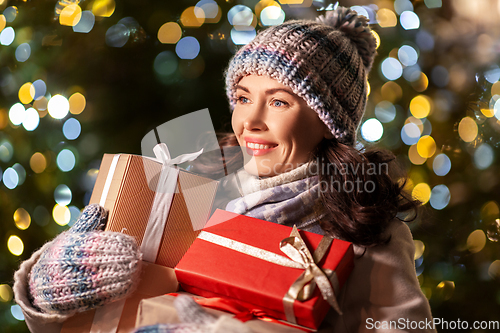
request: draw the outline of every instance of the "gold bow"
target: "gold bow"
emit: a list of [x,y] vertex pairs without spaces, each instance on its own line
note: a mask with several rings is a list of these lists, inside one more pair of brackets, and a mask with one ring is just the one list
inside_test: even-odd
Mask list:
[[[331,237],[323,237],[313,256],[310,252],[297,229],[295,224],[290,236],[281,241],[280,248],[287,256],[295,262],[300,263],[303,267],[304,271],[291,286],[283,299],[286,317],[289,322],[296,322],[293,310],[293,304],[295,300],[304,301],[311,297],[315,287],[317,285],[324,299],[340,314],[342,313],[336,299],[333,287],[324,271],[316,265],[323,257],[333,240]],[[334,274],[334,272],[328,271]]]

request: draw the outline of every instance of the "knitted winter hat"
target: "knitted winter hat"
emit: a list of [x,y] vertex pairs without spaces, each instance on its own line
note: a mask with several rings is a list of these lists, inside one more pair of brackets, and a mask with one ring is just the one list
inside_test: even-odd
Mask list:
[[72,314],[94,308],[128,296],[136,287],[141,268],[141,254],[134,238],[125,234],[113,232],[93,231],[104,228],[107,218],[107,211],[96,203],[86,207],[78,220],[71,229],[57,236],[32,268],[29,277],[29,287],[33,305],[46,313]]
[[303,98],[327,126],[338,141],[353,146],[356,139],[356,132],[364,112],[367,98],[367,76],[372,66],[376,51],[376,41],[367,24],[368,20],[354,11],[344,7],[339,7],[314,20],[293,20],[267,29],[259,33],[254,40],[239,50],[230,62],[226,74],[226,92],[233,110],[236,104],[236,85],[242,77],[252,74],[268,76],[291,88],[294,93]]

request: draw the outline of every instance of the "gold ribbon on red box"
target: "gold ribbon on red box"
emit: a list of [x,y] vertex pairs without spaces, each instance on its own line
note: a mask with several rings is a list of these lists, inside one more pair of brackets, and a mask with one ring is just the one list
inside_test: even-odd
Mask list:
[[288,322],[297,323],[293,308],[295,300],[304,301],[311,297],[317,284],[324,299],[340,314],[342,314],[334,293],[339,291],[339,285],[337,276],[334,271],[327,269],[323,270],[317,266],[331,245],[333,238],[324,236],[321,240],[313,255],[310,252],[295,225],[294,226],[290,236],[282,240],[279,245],[281,250],[287,257],[240,242],[208,232],[202,231],[197,238],[270,262],[282,266],[294,268],[303,269],[304,271],[291,286],[283,298],[284,312]]

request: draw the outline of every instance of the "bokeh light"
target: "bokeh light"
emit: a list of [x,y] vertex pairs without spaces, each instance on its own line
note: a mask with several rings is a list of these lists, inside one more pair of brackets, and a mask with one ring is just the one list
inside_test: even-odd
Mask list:
[[73,26],[73,31],[79,33],[88,33],[93,29],[95,22],[95,17],[92,11],[84,11],[81,13],[81,17],[77,24]]
[[30,161],[30,166],[34,173],[41,173],[46,169],[47,165],[47,161],[45,157],[42,153],[38,152],[36,152],[31,156]]
[[441,281],[436,287],[436,298],[439,298],[446,301],[447,300],[451,299],[454,293],[455,287],[455,283],[452,281]]
[[63,96],[58,94],[53,96],[52,96],[48,102],[48,112],[53,118],[58,119],[62,119],[68,114],[70,107],[69,101]]
[[352,6],[349,8],[357,12],[359,16],[364,16],[368,19],[370,19],[370,17],[367,10],[364,7],[360,6]]
[[413,11],[413,5],[410,0],[395,0],[394,3],[394,8],[397,14],[400,15],[402,12],[407,11]]
[[11,313],[14,318],[19,321],[23,321],[24,319],[24,315],[22,311],[20,306],[17,304],[13,305],[12,304],[10,311],[11,309]]
[[73,94],[72,94],[68,100],[69,106],[69,110],[71,114],[80,114],[85,109],[86,105],[86,100],[83,94],[77,92]]
[[13,22],[16,18],[18,14],[18,10],[16,6],[9,6],[11,7],[7,7],[3,12],[3,14],[6,20],[6,22]]
[[417,14],[412,11],[404,11],[400,16],[400,21],[401,25],[405,30],[409,30],[418,29],[420,26],[420,20]]
[[119,48],[124,46],[128,41],[130,36],[130,32],[128,28],[123,24],[116,24],[112,26],[106,31],[105,40],[107,45],[113,47],[115,47]]
[[182,12],[180,19],[180,23],[185,27],[200,27],[205,21],[205,14],[204,10],[199,7],[192,6],[187,8]]
[[250,42],[255,38],[256,34],[256,33],[255,29],[249,30],[248,31],[240,30],[233,28],[231,31],[231,39],[235,45],[244,45]]
[[22,103],[16,103],[10,108],[9,113],[9,119],[13,125],[21,125],[24,120],[25,116],[25,111],[26,111]]
[[[221,17],[221,10],[217,3],[213,0],[202,0],[197,3],[195,7],[200,9],[204,12],[205,23],[218,23]],[[195,11],[196,14],[199,11]]]
[[24,118],[22,124],[24,128],[28,131],[32,131],[36,129],[38,127],[40,120],[39,114],[37,110],[33,108],[30,108],[26,110],[24,114]]
[[499,65],[494,65],[490,67],[490,69],[484,72],[484,76],[487,81],[493,84],[499,81],[500,79],[500,68],[497,66]]
[[494,260],[490,265],[488,269],[488,273],[491,278],[496,279],[500,279],[500,260]]
[[16,172],[18,176],[18,186],[23,184],[26,178],[26,171],[23,166],[19,163],[15,163],[12,167]]
[[9,162],[13,155],[14,151],[12,144],[8,141],[6,140],[4,140],[0,142],[0,160],[3,162]]
[[74,154],[71,150],[67,149],[62,149],[57,156],[56,160],[58,168],[62,171],[65,172],[71,171],[74,167],[76,163],[76,159]]
[[399,48],[398,53],[398,58],[401,63],[405,66],[412,66],[416,64],[418,60],[418,53],[412,46],[408,45],[404,45]]
[[59,15],[59,23],[62,25],[69,26],[73,26],[77,25],[80,20],[82,16],[82,11],[79,5],[75,3],[67,5],[63,8]]
[[20,256],[23,253],[24,249],[24,245],[22,241],[18,236],[14,235],[13,235],[8,238],[7,245],[8,248],[11,253],[16,256]]
[[388,101],[380,101],[375,107],[375,114],[378,120],[383,123],[388,123],[394,120],[396,116],[396,109],[394,105],[390,102]]
[[391,103],[395,103],[401,99],[403,95],[403,91],[400,85],[393,81],[387,81],[381,88],[381,95],[383,99]]
[[478,128],[476,122],[470,117],[464,117],[460,122],[458,128],[458,132],[461,139],[466,142],[471,142],[475,140],[478,134]]
[[374,118],[371,118],[367,120],[361,125],[361,134],[364,140],[368,141],[369,142],[373,142],[377,141],[382,137],[384,130],[383,131],[383,126],[380,121]]
[[262,10],[260,14],[260,19],[263,25],[265,26],[269,26],[278,25],[283,23],[285,19],[285,12],[280,8],[276,6],[268,6]]
[[34,90],[33,99],[35,100],[39,100],[42,98],[43,98],[47,91],[47,88],[45,82],[41,79],[37,79],[39,80],[35,80],[32,85],[33,85]]
[[160,42],[166,44],[174,44],[178,42],[182,36],[182,30],[180,26],[175,22],[168,22],[164,24],[163,24],[158,31],[157,37]]
[[431,102],[429,98],[427,96],[423,95],[418,95],[411,100],[409,108],[410,108],[410,111],[415,118],[423,118],[428,116],[431,111]]
[[70,211],[70,216],[71,214],[70,220],[68,224],[69,226],[73,226],[74,224],[78,219],[81,214],[80,208],[79,210],[77,206],[72,205],[68,207]]
[[63,226],[67,225],[70,221],[71,219],[71,213],[68,207],[63,205],[55,204],[52,212],[52,216],[55,222],[59,225]]
[[12,300],[13,296],[13,292],[11,287],[7,284],[1,284],[0,287],[0,301],[3,302],[9,302]]
[[3,178],[4,185],[9,189],[13,189],[18,186],[19,182],[19,176],[16,170],[11,167],[9,167],[4,171]]
[[71,190],[68,186],[64,184],[59,184],[54,191],[54,199],[56,203],[62,206],[66,206],[70,204],[72,199],[72,194]]
[[24,62],[29,59],[29,58],[31,54],[31,48],[29,44],[27,43],[21,43],[16,49],[15,54],[16,60],[20,62]]
[[381,64],[381,70],[384,77],[391,81],[400,78],[403,72],[403,69],[400,62],[396,59],[391,57],[387,57]]
[[64,136],[69,140],[74,140],[78,138],[80,136],[81,132],[81,127],[80,123],[77,119],[73,118],[68,118],[70,119],[66,120],[62,128]]
[[195,37],[190,36],[182,38],[176,45],[175,50],[179,58],[184,59],[193,59],[197,57],[200,51],[200,45],[198,41]]
[[417,200],[418,200],[423,203],[421,204],[425,204],[430,200],[431,194],[431,190],[428,184],[426,183],[420,183],[416,185],[415,185],[412,191],[412,197]]
[[253,11],[248,7],[243,5],[237,5],[233,7],[228,11],[227,16],[228,20],[231,25],[244,25],[248,26],[252,23],[254,15]]
[[442,0],[424,0],[425,5],[429,8],[438,8],[442,7]]
[[421,258],[425,250],[425,244],[420,240],[414,240],[415,251],[414,256],[414,260]]
[[15,37],[15,32],[13,28],[12,27],[8,27],[4,29],[3,29],[0,34],[0,44],[5,46],[9,46],[14,41]]
[[407,81],[411,82],[415,82],[419,80],[421,76],[422,72],[421,69],[418,64],[413,64],[415,65],[405,67],[403,70],[403,76]]
[[477,168],[481,170],[488,169],[486,168],[490,167],[493,162],[494,158],[494,154],[493,150],[490,145],[486,144],[488,143],[483,143],[475,150],[474,155],[474,163]]
[[115,1],[113,0],[96,0],[93,2],[92,9],[92,13],[96,16],[105,17],[109,17],[114,13],[116,6]]
[[5,28],[6,24],[6,20],[4,15],[2,14],[0,14],[0,32]]
[[21,86],[18,92],[18,96],[21,103],[25,104],[29,104],[33,99],[35,95],[35,88],[31,82],[27,82]]
[[382,28],[393,27],[397,25],[397,18],[395,13],[389,9],[383,8],[381,8],[377,13],[376,17],[378,23]]
[[25,230],[30,227],[31,221],[31,217],[29,213],[23,208],[18,208],[14,213],[13,218],[17,228],[21,230]]
[[174,53],[170,51],[163,51],[158,54],[155,59],[153,65],[155,72],[161,76],[167,76],[173,74],[177,70],[178,66],[178,59]]
[[433,187],[432,192],[431,190],[430,204],[434,209],[439,210],[445,208],[448,204],[450,200],[451,196],[449,189],[446,185],[442,184],[441,185],[437,185]]
[[402,127],[401,134],[401,138],[402,140],[405,144],[410,146],[416,144],[419,140],[421,134],[421,130],[418,125],[412,122],[409,122]]
[[434,155],[434,154],[436,150],[436,145],[435,141],[432,137],[428,135],[424,135],[418,140],[417,145],[417,150],[420,156],[424,158],[429,158]]
[[448,156],[447,155],[442,153],[443,154],[440,154],[436,155],[433,161],[433,169],[436,175],[440,176],[444,176],[448,174],[451,169],[451,162]]
[[475,230],[468,236],[467,241],[467,249],[472,253],[477,253],[481,251],[484,247],[486,244],[486,236],[483,230],[479,229],[478,229],[476,230]]

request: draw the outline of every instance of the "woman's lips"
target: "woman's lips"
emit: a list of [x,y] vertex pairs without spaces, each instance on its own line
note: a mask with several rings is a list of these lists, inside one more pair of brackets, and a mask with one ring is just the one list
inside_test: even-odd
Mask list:
[[267,144],[252,142],[247,142],[246,140],[246,149],[248,154],[254,156],[259,156],[264,155],[270,152],[276,148],[277,146],[276,144],[272,144],[268,143]]

